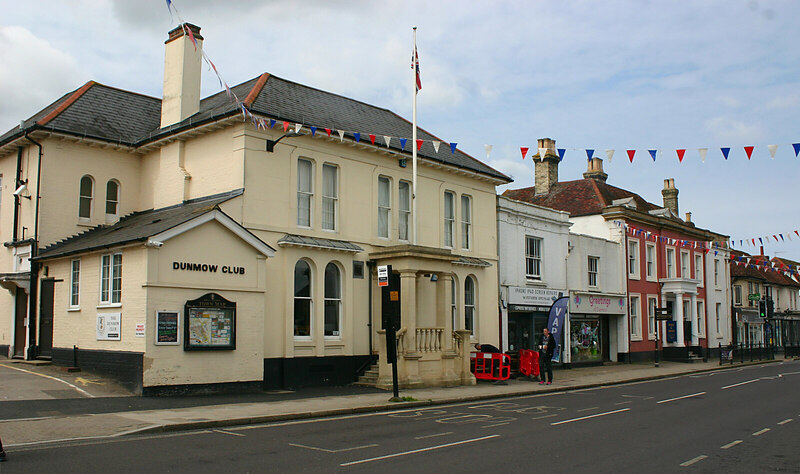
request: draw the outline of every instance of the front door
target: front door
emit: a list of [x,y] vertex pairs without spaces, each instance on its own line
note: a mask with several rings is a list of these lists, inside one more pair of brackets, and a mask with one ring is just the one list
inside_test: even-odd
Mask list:
[[15,298],[15,326],[14,349],[13,357],[24,357],[24,352],[26,344],[26,326],[25,322],[27,314],[28,300],[28,294],[21,288],[17,288]]
[[41,282],[40,306],[39,315],[40,320],[39,329],[39,348],[38,355],[45,357],[52,357],[53,327],[53,308],[54,286],[55,280],[49,279],[43,279]]

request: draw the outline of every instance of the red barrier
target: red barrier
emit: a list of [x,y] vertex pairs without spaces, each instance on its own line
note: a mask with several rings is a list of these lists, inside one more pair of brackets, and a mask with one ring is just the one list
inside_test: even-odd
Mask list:
[[523,349],[519,351],[519,373],[528,377],[539,377],[539,353],[528,349]]
[[508,380],[510,377],[510,359],[508,355],[497,353],[471,352],[470,368],[471,372],[475,375],[476,379],[483,380],[492,380],[496,381],[503,380]]

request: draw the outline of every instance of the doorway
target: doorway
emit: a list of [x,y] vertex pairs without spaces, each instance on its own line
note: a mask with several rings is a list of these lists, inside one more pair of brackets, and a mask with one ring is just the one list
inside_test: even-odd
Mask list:
[[15,332],[13,357],[18,358],[24,358],[24,354],[26,343],[26,321],[28,306],[28,296],[24,289],[17,287],[15,297]]
[[51,279],[41,279],[41,285],[39,319],[39,345],[38,356],[52,358],[53,336],[53,330],[54,288],[55,280]]

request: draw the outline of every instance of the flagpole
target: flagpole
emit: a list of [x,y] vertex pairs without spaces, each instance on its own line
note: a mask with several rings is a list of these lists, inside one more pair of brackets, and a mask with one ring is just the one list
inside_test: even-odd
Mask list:
[[413,75],[413,87],[412,124],[413,128],[412,133],[412,204],[413,226],[413,244],[417,246],[417,202],[416,198],[417,178],[417,78],[417,63],[418,59],[416,45],[416,32],[417,26],[413,27],[414,54],[412,71]]

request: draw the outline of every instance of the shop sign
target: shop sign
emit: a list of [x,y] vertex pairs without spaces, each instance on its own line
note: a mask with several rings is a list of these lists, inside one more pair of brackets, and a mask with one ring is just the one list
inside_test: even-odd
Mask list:
[[96,340],[114,340],[118,341],[121,340],[121,313],[105,313],[97,315],[96,334]]
[[595,314],[627,314],[626,296],[581,293],[579,294],[573,294],[570,301],[570,313]]
[[235,325],[236,303],[227,300],[215,293],[209,293],[195,300],[187,301],[185,308],[184,350],[216,350],[235,349]]
[[557,290],[542,288],[518,287],[508,287],[508,303],[516,305],[542,306],[546,307],[545,311],[549,310],[550,306],[560,297],[564,296],[565,290]]
[[172,270],[179,270],[196,272],[217,273],[218,271],[225,274],[232,274],[245,275],[245,267],[232,265],[224,265],[190,262],[184,262],[172,261]]
[[550,307],[540,306],[523,305],[519,305],[509,304],[509,311],[528,312],[548,312],[550,309]]

